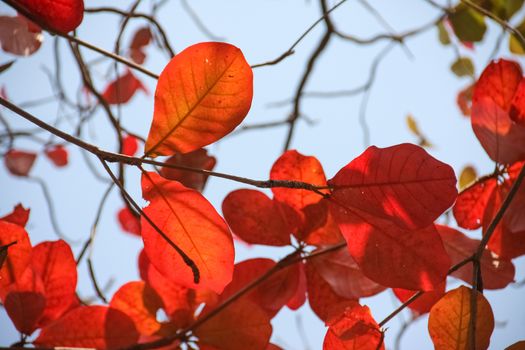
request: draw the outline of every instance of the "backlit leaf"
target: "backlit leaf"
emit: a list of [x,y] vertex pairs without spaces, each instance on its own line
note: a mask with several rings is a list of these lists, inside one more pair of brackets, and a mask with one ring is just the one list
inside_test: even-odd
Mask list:
[[125,74],[121,75],[115,80],[108,84],[104,91],[103,90],[102,96],[107,103],[111,105],[114,104],[123,104],[129,102],[136,92],[140,90],[145,91],[143,92],[148,93],[148,91],[141,81],[137,79],[133,73],[128,69]]
[[134,322],[138,332],[144,335],[153,335],[161,328],[161,324],[157,321],[156,316],[157,312],[163,305],[161,299],[152,287],[142,281],[129,282],[120,287],[111,300],[110,307],[121,311],[130,317]]
[[334,203],[349,210],[356,208],[372,215],[389,219],[401,227],[413,229],[427,227],[448,208],[453,204],[457,196],[456,179],[452,168],[432,157],[422,148],[411,144],[402,144],[386,148],[370,147],[362,154],[340,170],[328,183],[334,188],[330,200]]
[[320,202],[306,206],[303,210],[303,212],[305,219],[302,226],[295,235],[300,240],[312,245],[319,246],[336,244],[343,241],[344,239],[334,218],[329,209],[329,205],[328,201],[323,199]]
[[499,163],[509,164],[519,160],[525,159],[525,127],[514,123],[511,119],[509,114],[514,104],[513,100],[519,85],[523,78],[520,66],[515,62],[502,59],[491,63],[483,72],[475,86],[473,95],[471,121],[474,133],[491,159]]
[[[468,335],[469,326],[468,326],[471,315],[471,304],[470,300],[472,292],[471,289],[461,285],[459,288],[449,291],[431,308],[428,324],[429,332],[436,350],[450,350],[470,349]],[[475,348],[480,350],[488,348],[490,340],[494,327],[494,316],[490,305],[482,293],[476,292],[476,302],[477,306],[476,319],[476,331],[475,340],[476,344]]]
[[17,204],[13,210],[13,212],[1,218],[0,219],[1,220],[13,223],[23,227],[25,227],[28,221],[29,217],[30,209],[25,209],[20,203],[18,204]]
[[489,178],[474,185],[460,193],[453,208],[453,213],[457,222],[460,227],[472,230],[479,228],[482,224],[483,215],[488,202],[493,192],[497,185],[497,180],[493,178]]
[[142,180],[143,197],[151,203],[143,210],[165,235],[189,256],[194,261],[200,272],[200,280],[197,285],[194,281],[194,273],[170,244],[152,227],[143,216],[141,223],[141,227],[145,250],[153,265],[167,278],[182,285],[198,289],[209,288],[219,293],[230,282],[233,270],[234,251],[232,236],[226,224],[213,207],[199,192],[185,187],[178,182],[167,180],[154,173],[150,172],[143,175]]
[[14,17],[4,16],[0,16],[0,44],[3,51],[19,56],[28,56],[37,51],[40,47],[44,37],[40,29],[24,17],[19,15]]
[[[197,328],[194,333],[199,339],[199,343],[214,346],[220,349],[236,350],[255,349],[265,349],[269,342],[272,331],[272,327],[269,319],[265,312],[260,309],[256,304],[245,299],[241,299],[230,305],[214,317],[210,319]],[[206,307],[203,311],[203,316],[209,311]]]
[[297,263],[298,269],[299,279],[297,287],[295,292],[293,296],[288,301],[286,305],[292,310],[297,310],[306,302],[307,298],[307,280],[305,268],[305,264],[301,262],[302,263]]
[[161,74],[156,89],[153,121],[146,143],[145,149],[147,156],[170,155],[178,152],[185,153],[190,152],[218,140],[233,130],[244,118],[250,109],[253,92],[253,74],[241,51],[233,45],[215,42],[192,45],[178,54],[170,61]]
[[34,342],[37,346],[70,347],[81,347],[103,349],[114,349],[126,347],[136,343],[138,341],[139,335],[132,320],[125,314],[121,311],[103,306],[81,306],[64,315],[63,317],[43,328],[39,336]]
[[76,29],[80,24],[82,22],[84,10],[84,4],[83,0],[63,0],[59,1],[49,0],[18,0],[17,2],[26,7],[26,9],[53,29],[59,32],[66,33]]
[[[461,171],[459,178],[459,186],[460,190],[462,190],[472,183],[477,179],[477,173],[474,167],[469,165],[466,165]],[[458,199],[459,201],[459,197],[458,195]]]
[[[443,283],[434,290],[426,292],[417,299],[407,306],[418,315],[428,313],[434,304],[441,299],[441,298],[445,293],[445,284],[447,283]],[[396,297],[403,303],[410,299],[418,291],[395,288],[394,287],[393,291]]]
[[[201,169],[212,171],[216,164],[216,158],[207,154],[207,150],[202,148],[185,154],[177,153],[170,157],[165,163],[170,164]],[[208,175],[202,173],[187,171],[166,167],[162,167],[160,171],[161,176],[171,180],[177,180],[187,187],[195,189],[200,192],[202,192],[208,179]]]
[[141,235],[141,227],[140,218],[135,216],[130,210],[127,206],[121,208],[117,214],[118,221],[122,230],[129,233],[139,236]]
[[234,233],[244,241],[253,244],[262,244],[274,246],[284,246],[290,244],[290,232],[286,223],[282,217],[277,204],[260,191],[248,189],[241,189],[232,192],[223,200],[222,209],[225,218]]
[[28,236],[24,228],[18,225],[6,221],[0,220],[0,245],[7,245],[13,242],[17,242],[17,243],[8,248],[8,253],[3,265],[0,269],[0,287],[4,287],[14,282],[24,271],[30,262],[32,250],[31,244]]
[[[514,280],[515,269],[513,263],[509,260],[500,258],[489,250],[485,249],[481,258],[480,263],[483,285],[484,289],[499,289],[504,288]],[[437,228],[443,241],[446,250],[452,260],[452,264],[456,264],[475,253],[480,243],[480,240],[471,239],[462,233],[447,226],[437,225]],[[453,273],[452,276],[459,278],[468,283],[471,283],[473,274],[472,268],[472,264],[469,263]]]
[[75,303],[77,298],[76,294],[77,276],[76,263],[69,245],[62,240],[51,242],[42,242],[34,247],[31,260],[31,265],[34,272],[41,278],[45,290],[46,306],[44,313],[39,322],[39,326],[45,325],[63,315]]
[[4,162],[7,168],[11,174],[18,176],[27,177],[32,167],[37,155],[35,153],[12,149],[4,155]]

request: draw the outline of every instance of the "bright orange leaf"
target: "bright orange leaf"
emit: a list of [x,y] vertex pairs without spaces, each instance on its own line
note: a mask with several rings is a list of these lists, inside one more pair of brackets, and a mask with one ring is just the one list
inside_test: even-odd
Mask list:
[[0,217],[0,222],[1,220],[13,223],[23,227],[25,227],[29,218],[30,209],[25,209],[20,203],[18,204],[17,204],[13,210],[13,212],[1,218]]
[[147,156],[170,155],[178,152],[187,153],[209,144],[221,138],[233,130],[244,118],[250,109],[253,92],[253,74],[241,51],[233,45],[216,42],[207,42],[191,46],[178,54],[170,61],[161,74],[156,89],[153,121],[146,143],[145,149]]
[[[469,329],[469,322],[471,315],[471,304],[470,300],[472,290],[464,286],[458,288],[448,292],[431,308],[428,324],[428,329],[436,350],[452,350],[470,349],[469,339],[468,335]],[[490,305],[483,295],[476,291],[476,302],[477,306],[476,315],[475,349],[483,350],[488,348],[490,340],[494,327],[494,316]]]
[[[162,237],[156,229],[142,216],[141,227],[145,250],[153,265],[167,278],[182,285],[198,289],[208,288],[220,293],[231,280],[233,270],[234,252],[232,236],[226,224],[210,203],[197,191],[185,187],[178,182],[167,180],[155,173],[150,172],[144,174],[142,178],[142,185],[143,197],[151,203],[143,211],[167,237]],[[199,269],[200,281],[196,284],[193,272],[173,247],[169,245],[168,238],[191,258]]]
[[32,249],[28,236],[24,228],[18,225],[0,219],[0,246],[6,245],[15,242],[17,243],[8,248],[6,259],[0,269],[0,293],[2,289],[8,285],[16,281],[21,275],[29,264],[31,259]]

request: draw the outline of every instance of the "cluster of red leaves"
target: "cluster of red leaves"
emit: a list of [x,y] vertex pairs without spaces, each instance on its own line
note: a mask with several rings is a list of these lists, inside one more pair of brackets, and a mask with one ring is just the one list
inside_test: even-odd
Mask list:
[[[37,153],[15,149],[10,149],[4,156],[4,163],[9,172],[13,175],[24,177],[28,176],[32,168],[37,157]],[[46,147],[43,151],[47,158],[57,167],[65,167],[68,163],[68,153],[66,148],[61,145],[53,145],[55,146]]]

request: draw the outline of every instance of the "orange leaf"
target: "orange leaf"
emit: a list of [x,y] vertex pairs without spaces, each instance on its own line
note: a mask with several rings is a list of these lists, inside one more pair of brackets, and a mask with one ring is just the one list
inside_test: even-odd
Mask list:
[[250,109],[253,93],[253,74],[241,51],[233,45],[215,42],[207,42],[191,46],[178,54],[170,61],[161,74],[156,88],[153,120],[145,148],[147,156],[169,155],[176,152],[187,153],[209,144],[221,138],[233,130],[244,118]]
[[27,177],[32,167],[37,155],[34,153],[11,149],[5,154],[4,159],[5,164],[10,173],[14,175],[18,176]]
[[58,318],[71,308],[77,298],[76,293],[77,277],[76,262],[70,247],[64,240],[51,242],[42,242],[34,247],[31,260],[31,265],[36,274],[41,278],[45,289],[46,307],[43,315],[39,322],[39,328]]
[[[326,186],[326,178],[321,164],[314,156],[305,156],[294,150],[289,150],[279,157],[272,167],[270,174],[270,179],[275,180],[291,180],[303,182],[318,186]],[[324,197],[316,193],[308,190],[302,190],[276,187],[271,189],[274,195],[274,199],[284,203],[298,211],[300,211],[309,205],[317,203]],[[322,193],[328,193],[328,190],[323,190]]]
[[[201,148],[186,154],[177,153],[170,158],[164,163],[182,166],[202,169],[210,171],[215,167],[216,162],[216,158],[208,155],[206,149]],[[187,187],[195,189],[202,193],[209,175],[200,173],[187,171],[166,167],[161,167],[160,174],[164,177],[171,180],[177,180]]]
[[349,254],[348,250],[343,248],[331,253],[325,254],[313,259],[311,263],[315,266],[317,271],[330,286],[335,293],[345,298],[352,299],[357,299],[374,295],[379,293],[386,288],[367,278],[356,263]]
[[39,28],[38,32],[31,29],[35,25],[24,17],[19,15],[14,17],[4,16],[0,16],[0,45],[5,52],[20,56],[28,56],[37,51],[40,47],[44,37]]
[[[509,260],[501,258],[486,248],[481,256],[480,265],[484,289],[502,289],[514,281],[515,269],[513,263]],[[442,239],[446,250],[452,261],[453,265],[471,256],[476,252],[480,243],[480,240],[471,239],[459,231],[446,226],[436,225],[439,233]],[[471,283],[473,274],[472,264],[468,263],[453,273],[452,276],[459,278],[468,283]]]
[[83,0],[63,0],[59,1],[49,0],[18,0],[17,2],[26,7],[29,12],[30,12],[40,19],[53,29],[59,32],[66,33],[76,29],[80,24],[82,22],[84,10],[84,4]]
[[260,191],[248,189],[241,189],[232,192],[223,200],[222,209],[225,218],[234,233],[244,241],[251,244],[261,244],[275,246],[284,246],[290,244],[290,232],[286,223],[282,217],[277,204]]
[[[265,312],[259,308],[256,304],[245,299],[240,299],[227,307],[214,317],[204,323],[194,331],[195,335],[199,338],[199,343],[216,347],[220,349],[236,350],[255,349],[265,349],[269,341],[272,331],[272,327],[269,319]],[[204,315],[210,310],[205,308],[202,314]]]
[[121,311],[103,306],[81,306],[69,312],[59,319],[43,328],[39,336],[33,343],[38,346],[61,347],[86,347],[101,349],[115,349],[129,346],[137,342],[139,335],[132,320],[125,314]]
[[130,317],[134,322],[138,332],[143,335],[153,335],[161,328],[161,324],[157,321],[156,316],[157,311],[162,307],[162,300],[151,286],[142,281],[129,282],[120,287],[118,291],[114,295],[110,303],[110,307],[121,311]]
[[67,165],[68,163],[68,153],[66,149],[66,148],[61,145],[57,145],[50,148],[47,148],[45,151],[46,156],[53,162],[55,166],[59,167],[63,167]]
[[4,221],[13,223],[23,227],[25,227],[29,218],[30,209],[25,209],[20,203],[15,206],[15,207],[12,213],[9,214],[1,218],[0,219]]
[[401,144],[386,148],[369,147],[366,151],[339,171],[329,183],[334,189],[330,199],[349,209],[355,208],[373,215],[391,220],[401,227],[412,229],[423,228],[429,225],[447,209],[453,204],[457,196],[456,179],[453,169],[448,165],[437,160],[428,154],[423,148],[410,144]]
[[141,223],[145,251],[153,265],[168,279],[185,286],[198,289],[208,288],[220,293],[231,280],[233,270],[234,252],[232,236],[226,224],[210,203],[198,192],[185,187],[178,182],[167,180],[154,173],[150,172],[144,174],[142,178],[143,198],[151,202],[143,211],[162,231],[166,236],[181,249],[194,261],[200,272],[200,283],[195,283],[192,271],[177,252],[170,245],[143,217]]
[[[469,322],[471,315],[471,289],[461,285],[459,288],[447,292],[431,309],[428,324],[429,332],[436,350],[450,350],[470,349],[468,333],[469,331]],[[477,303],[475,339],[476,343],[475,348],[480,350],[489,348],[490,338],[494,328],[494,316],[490,305],[483,295],[476,291],[476,305]]]
[[8,248],[6,259],[0,269],[0,296],[3,288],[17,280],[29,264],[31,259],[32,248],[27,234],[24,228],[18,225],[6,221],[0,220],[0,246],[7,245],[16,242],[16,243]]
[[523,78],[522,70],[517,62],[502,60],[493,62],[484,70],[474,88],[472,104],[471,120],[474,133],[491,159],[499,163],[508,164],[525,159],[525,126],[514,123],[509,114],[513,105],[514,98],[519,85]]

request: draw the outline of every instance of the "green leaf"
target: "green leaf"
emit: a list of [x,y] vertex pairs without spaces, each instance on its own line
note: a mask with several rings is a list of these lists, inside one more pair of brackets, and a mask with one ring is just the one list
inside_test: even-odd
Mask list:
[[457,5],[454,10],[454,11],[449,17],[450,22],[456,35],[460,41],[467,42],[478,42],[482,40],[487,29],[484,16],[476,11],[461,4]]
[[443,23],[443,21],[440,21],[437,25],[438,33],[438,37],[441,44],[445,46],[449,45],[451,42],[450,37]]
[[478,1],[473,1],[502,20],[508,21],[514,14],[520,10],[523,5],[524,0],[476,0]]
[[474,76],[475,70],[474,71],[474,66],[470,58],[466,57],[459,57],[451,66],[451,71],[456,75],[459,77],[470,76]]
[[[525,54],[525,48],[518,37],[516,35],[512,34],[510,35],[509,44],[509,49],[512,53],[521,55]],[[525,36],[525,17],[522,21],[516,28],[522,35],[523,36]]]

